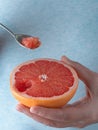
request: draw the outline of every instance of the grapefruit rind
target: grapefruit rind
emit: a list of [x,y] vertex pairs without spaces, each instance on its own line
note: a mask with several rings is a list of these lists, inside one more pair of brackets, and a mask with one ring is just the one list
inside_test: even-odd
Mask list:
[[60,61],[54,59],[50,59],[44,58],[41,60],[55,61],[59,63],[64,65],[66,67],[72,72],[74,79],[73,87],[72,85],[69,90],[70,91],[68,91],[63,94],[58,96],[48,97],[33,97],[28,95],[23,92],[24,93],[19,92],[13,84],[15,82],[14,80],[14,76],[16,72],[17,72],[20,67],[27,64],[37,62],[35,61],[40,60],[42,59],[37,59],[26,62],[23,63],[16,67],[11,74],[10,79],[10,88],[13,96],[21,103],[28,107],[35,106],[41,106],[45,107],[56,108],[61,107],[68,103],[74,95],[75,94],[78,87],[78,77],[76,71],[70,66]]

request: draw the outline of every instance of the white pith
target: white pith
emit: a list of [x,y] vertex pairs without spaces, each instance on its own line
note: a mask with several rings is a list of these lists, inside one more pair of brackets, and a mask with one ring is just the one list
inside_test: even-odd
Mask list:
[[39,75],[39,78],[41,82],[45,82],[47,80],[48,76],[46,74],[43,74]]

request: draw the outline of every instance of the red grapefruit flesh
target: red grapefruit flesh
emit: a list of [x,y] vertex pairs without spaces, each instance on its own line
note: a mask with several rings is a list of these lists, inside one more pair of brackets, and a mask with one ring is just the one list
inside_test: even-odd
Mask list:
[[22,39],[22,45],[24,45],[26,47],[30,49],[34,49],[39,47],[41,44],[41,43],[37,37],[26,37]]
[[78,77],[74,69],[71,67],[65,64],[60,61],[52,59],[36,59],[38,60],[34,60],[26,62],[16,67],[13,71],[11,75],[10,82],[11,86],[11,90],[16,99],[18,100],[25,105],[29,107],[36,105],[38,105],[48,107],[60,107],[67,103],[74,95],[77,89],[78,85]]

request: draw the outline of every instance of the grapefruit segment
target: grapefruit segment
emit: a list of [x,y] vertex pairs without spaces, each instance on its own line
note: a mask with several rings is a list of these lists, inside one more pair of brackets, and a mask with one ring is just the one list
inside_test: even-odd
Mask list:
[[52,59],[47,59],[43,58],[45,59],[38,59],[26,62],[16,67],[11,74],[10,81],[11,91],[15,98],[23,104],[29,107],[36,105],[38,105],[48,107],[60,107],[67,103],[74,95],[77,89],[78,85],[78,77],[74,69],[71,67],[65,64],[60,61]]

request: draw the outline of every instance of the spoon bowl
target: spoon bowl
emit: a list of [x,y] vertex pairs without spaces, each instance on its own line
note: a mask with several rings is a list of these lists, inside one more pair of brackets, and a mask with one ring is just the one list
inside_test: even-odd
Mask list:
[[33,36],[22,34],[14,34],[15,38],[15,39],[18,43],[19,45],[26,48],[22,43],[23,38],[26,38],[31,37]]

